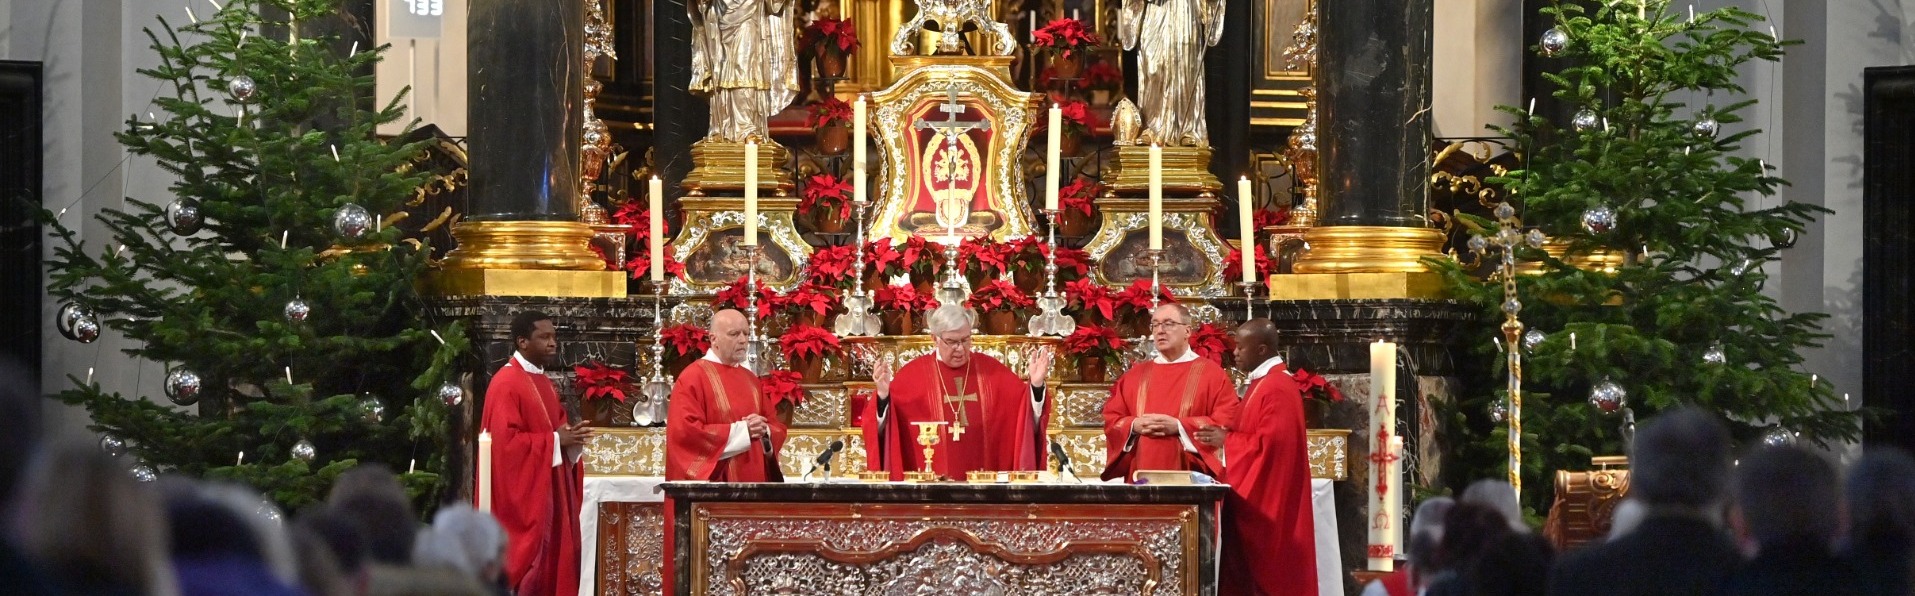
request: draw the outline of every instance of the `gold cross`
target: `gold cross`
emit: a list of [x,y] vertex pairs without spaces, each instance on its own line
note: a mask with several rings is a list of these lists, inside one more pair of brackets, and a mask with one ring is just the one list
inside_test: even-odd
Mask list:
[[944,401],[952,407],[956,420],[951,426],[949,431],[953,441],[960,440],[968,421],[968,413],[965,403],[978,401],[975,393],[964,393],[967,378],[961,375],[956,382],[956,395],[946,395]]

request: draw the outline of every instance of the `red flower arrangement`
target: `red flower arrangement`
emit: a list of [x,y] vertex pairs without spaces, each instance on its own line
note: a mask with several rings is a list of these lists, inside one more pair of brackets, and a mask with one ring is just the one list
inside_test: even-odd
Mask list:
[[1003,242],[1001,246],[1002,257],[1008,270],[1016,272],[1023,271],[1041,271],[1045,263],[1045,257],[1048,251],[1047,245],[1037,237],[1028,236]]
[[710,349],[711,343],[709,332],[705,329],[696,325],[686,323],[665,328],[659,332],[660,339],[676,350],[679,356],[687,356],[695,354],[702,354]]
[[854,247],[847,245],[815,248],[807,264],[807,278],[811,283],[840,289],[850,286],[855,258]]
[[918,236],[908,237],[902,247],[898,248],[900,273],[906,273],[922,275],[935,275],[941,268],[943,246]]
[[973,290],[965,305],[983,312],[1010,310],[1020,308],[1030,308],[1034,306],[1034,299],[1017,289],[1015,285],[1006,281],[992,279]]
[[931,295],[918,293],[913,285],[907,284],[901,284],[877,288],[874,292],[873,302],[879,309],[912,312],[927,312],[939,306],[939,302]]
[[1047,48],[1069,58],[1072,52],[1101,43],[1097,35],[1084,22],[1067,18],[1059,18],[1051,21],[1043,27],[1032,33],[1032,46]]
[[1065,283],[1065,294],[1067,298],[1067,305],[1076,310],[1086,312],[1094,312],[1100,315],[1106,320],[1114,320],[1118,304],[1112,292],[1107,288],[1087,278]]
[[576,378],[574,385],[582,391],[582,400],[589,400],[609,398],[622,402],[626,400],[625,383],[628,375],[625,371],[608,366],[595,359],[574,367]]
[[819,174],[810,177],[802,193],[799,209],[803,212],[810,212],[815,209],[837,209],[840,218],[849,217],[850,205],[849,194],[854,190],[852,185],[832,174]]
[[801,385],[803,376],[798,373],[790,371],[774,371],[767,375],[760,377],[760,392],[775,403],[788,402],[795,406],[802,404],[805,399],[805,393]]
[[[1152,306],[1151,281],[1139,279],[1135,281],[1127,288],[1113,295],[1114,302],[1121,307],[1129,307],[1134,312],[1148,312]],[[1173,303],[1178,300],[1169,292],[1168,287],[1160,287],[1158,297],[1161,303]]]
[[[1255,267],[1257,278],[1261,279],[1266,278],[1273,272],[1275,266],[1265,251],[1259,250],[1256,253],[1256,262]],[[1242,250],[1233,248],[1227,255],[1221,266],[1222,271],[1232,274],[1241,273],[1242,257]]]
[[865,262],[867,271],[873,271],[882,276],[900,275],[906,272],[902,263],[903,255],[894,246],[891,238],[887,237],[878,240],[868,241],[864,248]]
[[1061,133],[1067,135],[1081,136],[1088,133],[1092,125],[1088,103],[1075,99],[1068,99],[1059,104],[1063,129]]
[[1323,399],[1335,402],[1344,401],[1345,397],[1336,387],[1328,382],[1325,378],[1298,367],[1289,369],[1291,376],[1298,384],[1305,397]]
[[1108,363],[1115,363],[1124,351],[1129,350],[1129,342],[1113,329],[1105,326],[1097,325],[1081,325],[1063,340],[1063,347],[1066,354],[1076,362],[1081,362],[1087,359],[1096,358],[1101,359]]
[[958,248],[959,261],[964,264],[964,272],[968,275],[978,275],[993,279],[1007,270],[1009,265],[1007,261],[1007,244],[1000,243],[987,237],[968,238],[961,241]]
[[1080,176],[1076,178],[1069,184],[1059,189],[1060,202],[1059,209],[1066,211],[1076,210],[1087,216],[1093,215],[1093,199],[1103,191],[1102,184]]
[[[749,307],[747,289],[747,277],[740,277],[730,286],[717,292],[713,297],[711,304],[715,310],[728,307],[744,311]],[[757,303],[759,310],[759,318],[765,318],[777,311],[781,304],[780,297],[766,286],[763,281],[758,281],[755,290],[758,296]]]
[[[648,248],[639,250],[634,257],[626,261],[625,268],[629,273],[630,279],[639,279],[649,275],[650,263],[650,253]],[[665,243],[662,247],[664,254],[663,262],[667,278],[684,278],[686,271],[685,264],[676,260],[674,246]]]
[[855,51],[860,45],[854,25],[851,19],[820,18],[803,28],[803,43],[820,54],[830,53],[845,54]]
[[1225,365],[1226,359],[1235,346],[1234,340],[1229,332],[1212,323],[1203,323],[1192,330],[1189,340],[1189,346],[1201,357],[1209,359],[1220,365]]
[[793,315],[808,309],[821,317],[827,314],[841,302],[836,292],[830,287],[808,282],[799,285],[777,299],[779,308]]
[[[1070,277],[1083,278],[1089,275],[1090,262],[1088,253],[1081,249],[1060,246],[1056,250],[1056,263],[1060,277]],[[1039,245],[1040,251],[1047,259],[1050,248],[1046,245]],[[1074,275],[1065,275],[1068,273],[1074,273]]]
[[829,354],[840,353],[842,349],[837,335],[821,327],[812,325],[794,325],[778,338],[779,349],[788,362],[799,359],[820,357]]
[[1122,71],[1103,60],[1099,60],[1088,65],[1085,69],[1084,77],[1086,81],[1085,84],[1090,87],[1099,87],[1109,85],[1114,85],[1122,81]]
[[807,108],[809,115],[807,119],[807,126],[814,129],[834,125],[849,125],[853,119],[853,112],[850,105],[834,96],[827,96],[820,100],[810,103]]

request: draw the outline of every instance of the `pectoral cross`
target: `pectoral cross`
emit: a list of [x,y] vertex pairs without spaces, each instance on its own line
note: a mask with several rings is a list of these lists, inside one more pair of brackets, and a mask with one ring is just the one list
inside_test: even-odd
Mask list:
[[968,423],[968,410],[965,404],[978,401],[977,393],[964,393],[966,378],[960,377],[957,381],[957,392],[953,395],[946,395],[944,400],[953,410],[955,420],[948,431],[954,442],[960,440]]

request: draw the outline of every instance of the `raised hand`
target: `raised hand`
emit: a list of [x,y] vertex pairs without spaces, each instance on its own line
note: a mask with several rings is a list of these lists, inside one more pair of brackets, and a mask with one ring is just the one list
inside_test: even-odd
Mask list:
[[1027,369],[1030,383],[1033,387],[1041,386],[1045,384],[1053,358],[1053,350],[1048,347],[1037,348],[1032,355]]
[[889,391],[893,375],[890,363],[886,360],[880,359],[873,364],[873,380],[876,387],[876,393],[879,398],[889,398],[890,394]]

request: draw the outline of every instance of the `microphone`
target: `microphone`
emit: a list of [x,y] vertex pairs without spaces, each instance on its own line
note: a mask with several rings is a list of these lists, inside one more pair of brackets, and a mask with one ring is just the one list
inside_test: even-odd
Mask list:
[[1050,442],[1050,452],[1053,458],[1060,464],[1059,468],[1060,474],[1068,473],[1075,479],[1074,465],[1068,454],[1059,442],[1054,440]]
[[844,445],[843,441],[839,440],[833,440],[824,451],[820,452],[818,456],[816,457],[810,470],[805,473],[804,479],[808,480],[811,474],[820,468],[824,469],[828,475],[831,468],[831,461],[838,452],[843,449]]

